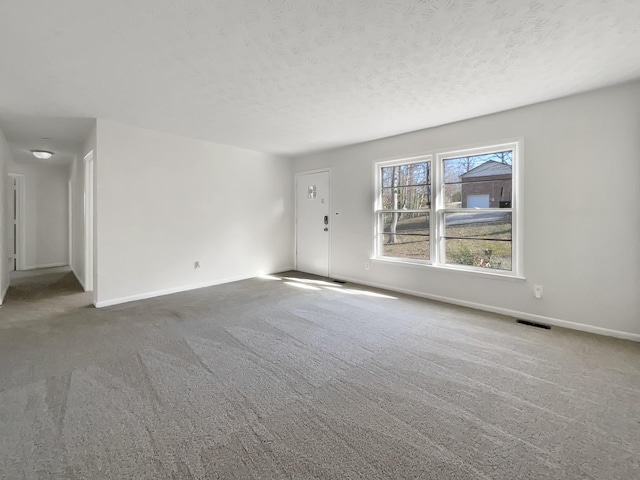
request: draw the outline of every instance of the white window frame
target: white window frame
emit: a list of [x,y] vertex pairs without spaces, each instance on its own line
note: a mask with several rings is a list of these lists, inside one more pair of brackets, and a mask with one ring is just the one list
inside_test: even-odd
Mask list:
[[[524,241],[524,178],[523,139],[515,139],[506,141],[456,149],[441,149],[416,156],[374,162],[375,175],[374,242],[374,255],[371,260],[377,261],[419,266],[495,277],[524,279],[523,265]],[[455,208],[444,208],[444,160],[454,158],[487,154],[506,150],[513,150],[512,167],[512,185],[511,208],[481,209],[483,210],[508,211],[512,212],[512,269],[508,271],[467,265],[459,265],[444,262],[444,213],[449,212],[469,211],[471,209]],[[381,169],[385,167],[423,162],[429,160],[431,171],[431,208],[423,210],[429,213],[430,229],[430,260],[383,256],[380,231],[380,213],[385,211],[382,206]]]

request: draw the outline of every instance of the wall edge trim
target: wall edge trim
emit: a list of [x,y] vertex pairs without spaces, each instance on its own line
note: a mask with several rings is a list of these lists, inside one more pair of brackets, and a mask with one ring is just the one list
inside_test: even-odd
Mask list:
[[75,268],[72,265],[71,270],[75,277],[78,282],[81,286],[85,292],[87,291],[86,286],[84,282],[77,273]]
[[9,288],[10,285],[9,282],[0,294],[0,307],[3,303]]

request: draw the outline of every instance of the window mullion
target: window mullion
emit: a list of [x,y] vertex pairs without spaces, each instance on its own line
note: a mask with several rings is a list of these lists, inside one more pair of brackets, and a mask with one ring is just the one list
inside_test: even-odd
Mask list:
[[443,196],[444,198],[444,191],[442,170],[442,159],[440,155],[436,155],[432,171],[433,172],[432,181],[432,195],[436,197],[432,199],[435,210],[431,226],[431,253],[432,265],[439,265],[442,246],[441,234],[442,234],[441,224],[443,223],[443,215],[441,211],[444,205]]

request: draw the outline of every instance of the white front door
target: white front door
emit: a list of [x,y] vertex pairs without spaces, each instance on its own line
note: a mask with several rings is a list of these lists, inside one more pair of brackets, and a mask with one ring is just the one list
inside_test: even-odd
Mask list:
[[330,217],[329,212],[330,176],[328,171],[314,173],[300,174],[296,176],[296,203],[297,207],[296,230],[296,270],[323,276],[329,276],[329,259]]

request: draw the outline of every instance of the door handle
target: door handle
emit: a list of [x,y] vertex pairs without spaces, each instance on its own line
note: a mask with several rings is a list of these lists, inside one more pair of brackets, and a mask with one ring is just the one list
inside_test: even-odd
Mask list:
[[328,225],[329,222],[328,217],[329,219],[328,215],[325,215],[324,218],[324,225]]

